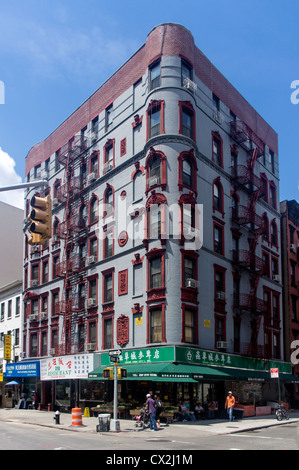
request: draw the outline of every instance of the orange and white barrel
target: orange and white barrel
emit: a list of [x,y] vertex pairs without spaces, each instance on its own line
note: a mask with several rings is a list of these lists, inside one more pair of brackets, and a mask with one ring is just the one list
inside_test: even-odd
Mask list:
[[72,409],[72,426],[82,426],[82,411],[81,409],[77,407]]

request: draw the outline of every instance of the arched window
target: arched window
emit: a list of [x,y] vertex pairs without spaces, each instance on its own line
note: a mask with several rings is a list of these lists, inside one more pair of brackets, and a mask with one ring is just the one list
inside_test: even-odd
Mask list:
[[194,155],[194,150],[192,149],[187,152],[182,152],[178,157],[178,161],[179,165],[178,170],[178,181],[179,191],[183,191],[183,188],[192,189],[195,194],[197,193],[197,168],[196,159]]
[[167,201],[165,196],[161,194],[153,194],[148,200],[146,205],[147,213],[147,239],[155,239],[159,238],[161,241],[166,239],[166,211]]
[[224,214],[224,209],[223,192],[223,188],[219,177],[213,181],[213,212],[216,210]]
[[107,188],[104,193],[104,210],[103,217],[107,217],[111,215],[112,215],[114,206],[114,197],[113,188],[109,185],[108,184]]
[[89,216],[89,223],[90,225],[96,223],[98,220],[98,198],[97,200],[96,196],[93,196],[90,203]]
[[146,170],[146,192],[155,187],[161,187],[164,191],[166,188],[166,158],[164,154],[160,151],[156,151],[151,147],[149,155],[147,158],[145,166]]

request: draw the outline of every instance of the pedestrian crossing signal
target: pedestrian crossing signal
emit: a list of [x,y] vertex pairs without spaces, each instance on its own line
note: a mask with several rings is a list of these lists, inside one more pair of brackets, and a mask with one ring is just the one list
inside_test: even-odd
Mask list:
[[118,368],[118,378],[121,379],[126,378],[127,376],[127,369],[123,368]]
[[103,374],[104,378],[111,379],[113,379],[113,370],[112,368],[108,368],[103,370]]

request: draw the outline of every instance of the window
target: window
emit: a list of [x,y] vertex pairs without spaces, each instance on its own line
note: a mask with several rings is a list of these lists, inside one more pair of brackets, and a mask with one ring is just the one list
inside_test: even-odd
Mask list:
[[269,185],[269,203],[272,207],[276,209],[276,185],[275,187],[274,183],[270,182]]
[[149,259],[149,287],[150,289],[163,287],[162,270],[162,258],[161,256]]
[[183,184],[187,186],[192,186],[192,165],[190,161],[186,159],[184,160],[183,161]]
[[98,129],[99,119],[97,115],[92,121],[91,129],[92,133],[94,133],[96,135],[98,131]]
[[153,137],[160,134],[160,128],[161,130],[160,123],[160,108],[155,108],[150,114],[150,126],[149,133],[150,137]]
[[89,322],[88,327],[88,343],[91,343],[96,344],[97,340],[96,328],[97,324],[96,321],[91,321],[93,322]]
[[20,299],[21,301],[20,297],[18,297],[16,298],[15,311],[15,315],[16,317],[20,315]]
[[107,274],[106,273],[103,277],[104,287],[104,292],[103,290],[104,296],[103,301],[104,303],[113,301],[113,274],[111,273]]
[[7,317],[9,320],[12,316],[12,300],[10,300],[12,299],[8,300],[8,312]]
[[277,246],[278,242],[277,233],[277,226],[274,220],[273,222],[272,220],[270,229],[271,243],[272,245]]
[[184,278],[183,279],[184,287],[191,287],[196,288],[197,286],[197,273],[196,264],[197,260],[195,258],[187,257],[189,256],[184,256],[184,267],[183,274]]
[[184,314],[184,334],[185,342],[188,343],[196,343],[196,332],[195,328],[196,324],[196,312],[193,310],[189,309],[185,309]]
[[213,105],[216,109],[218,112],[220,109],[220,100],[216,94],[215,96],[214,92],[212,96]]
[[217,210],[223,213],[223,205],[224,207],[223,200],[223,188],[219,178],[218,178],[214,181],[213,188],[213,209],[214,211]]
[[217,316],[216,315],[215,328],[215,334],[216,346],[218,341],[225,341],[224,322],[224,318]]
[[158,87],[160,87],[161,78],[160,77],[160,61],[155,61],[149,68],[149,89],[150,91]]
[[149,209],[149,215],[148,219],[149,227],[149,239],[158,239],[161,234],[161,207],[157,205],[151,205]]
[[90,219],[89,221],[90,225],[96,223],[98,220],[98,201],[96,197],[93,197],[90,203]]
[[212,133],[213,137],[212,143],[213,149],[213,153],[212,158],[213,162],[220,166],[221,167],[223,167],[222,147],[222,140],[218,132],[214,132]]
[[156,185],[161,183],[161,162],[160,157],[158,154],[154,154],[152,158],[151,159],[149,166],[149,187]]
[[240,329],[240,322],[238,319],[234,319],[234,352],[236,353],[240,353]]
[[52,278],[53,280],[57,278],[57,269],[59,262],[59,256],[55,256],[54,258],[53,256],[52,272]]
[[279,311],[279,295],[275,294],[273,294],[273,300],[272,298],[273,304],[273,317],[274,319],[279,320],[280,316]]
[[162,342],[162,330],[163,332],[162,323],[162,312],[161,308],[157,308],[159,309],[154,309],[150,310],[149,315],[150,316],[149,321],[150,328],[149,341],[151,343],[155,343]]
[[193,113],[188,109],[187,108],[183,108],[182,111],[182,134],[187,136],[191,138],[193,138]]
[[3,321],[5,316],[5,303],[3,303],[5,302],[1,303],[1,321]]
[[192,67],[189,63],[182,59],[181,64],[181,75],[182,83],[183,87],[185,85],[187,81],[192,80],[193,77],[192,72]]
[[32,333],[30,337],[30,357],[37,357],[38,353],[38,350],[37,333]]
[[147,111],[147,140],[157,135],[165,133],[164,128],[164,101],[160,101],[152,100],[149,105]]
[[32,275],[32,281],[34,281],[38,282],[39,280],[39,265],[33,265],[32,268],[31,277]]
[[112,349],[113,343],[113,332],[112,327],[113,323],[112,322],[112,318],[105,318],[104,321],[104,349]]
[[39,180],[41,177],[41,164],[37,165],[34,168],[34,179],[35,179]]
[[99,165],[99,153],[94,151],[90,158],[90,163],[89,172],[90,174],[93,173],[97,176],[95,177],[98,178],[99,172],[98,173]]
[[104,148],[104,174],[105,174],[114,168],[114,155],[115,149],[114,151],[115,145],[115,140],[113,139],[109,139],[105,145]]
[[194,140],[195,141],[196,140],[195,131],[195,114],[194,109],[192,105],[189,101],[179,101],[179,134],[185,135],[186,136]]
[[96,299],[97,301],[97,278],[93,278],[88,281],[88,298],[92,299]]
[[105,192],[104,195],[104,217],[109,217],[113,212],[113,198],[114,200],[113,193],[113,189],[110,187],[108,187]]
[[178,183],[179,189],[181,192],[183,188],[186,187],[193,190],[196,194],[197,186],[197,166],[196,161],[193,150],[189,152],[182,152],[178,157],[179,168],[178,169]]
[[58,292],[54,292],[56,293],[52,293],[52,316],[55,316],[57,314],[56,311],[56,305],[57,305],[59,300],[59,296]]
[[105,132],[108,132],[110,129],[112,125],[113,121],[113,104],[111,104],[106,108],[105,113]]
[[97,261],[98,258],[98,241],[96,237],[89,240],[89,256],[94,256]]
[[224,247],[223,238],[224,234],[223,227],[219,225],[214,224],[214,251],[219,254],[224,255]]
[[48,261],[44,261],[46,262],[43,262],[42,269],[42,282],[44,283],[48,282]]
[[156,151],[152,149],[149,154],[146,161],[145,165],[146,171],[146,193],[152,188],[157,186],[161,186],[162,190],[166,190],[166,157],[162,152]]
[[266,214],[264,214],[263,217],[263,231],[262,233],[264,240],[269,240],[269,223],[268,218]]
[[41,356],[47,356],[47,332],[44,332],[43,330],[41,337],[42,335],[41,342],[42,342],[41,347]]
[[105,233],[104,244],[104,259],[113,256],[114,252],[114,245],[113,234],[113,230],[110,230]]

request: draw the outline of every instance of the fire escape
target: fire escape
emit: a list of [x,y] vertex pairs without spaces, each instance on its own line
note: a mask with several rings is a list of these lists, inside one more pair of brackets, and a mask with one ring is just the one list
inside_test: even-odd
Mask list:
[[76,354],[84,351],[84,342],[79,334],[80,324],[84,329],[85,315],[85,295],[80,286],[86,286],[85,259],[80,252],[80,244],[86,240],[87,236],[86,219],[83,214],[82,208],[87,207],[86,200],[87,196],[84,192],[84,182],[81,175],[74,176],[77,169],[86,163],[88,144],[87,140],[81,136],[77,136],[61,147],[58,158],[59,163],[65,167],[64,182],[59,188],[57,196],[58,202],[64,205],[64,219],[58,226],[57,235],[64,243],[63,260],[56,266],[56,275],[63,280],[63,290],[61,298],[55,305],[55,314],[62,318],[62,328],[55,351],[56,355]]
[[233,250],[232,255],[235,266],[240,269],[247,269],[250,276],[250,289],[249,293],[233,293],[233,306],[239,313],[246,312],[252,314],[250,343],[245,344],[241,353],[256,357],[263,357],[264,347],[258,345],[257,341],[262,318],[265,313],[265,302],[257,297],[257,290],[260,278],[263,271],[263,260],[256,255],[256,249],[260,235],[264,232],[264,227],[263,218],[256,213],[256,207],[257,201],[264,195],[260,178],[254,172],[255,164],[258,158],[263,155],[264,147],[263,143],[255,133],[242,121],[236,121],[231,122],[231,135],[239,144],[243,144],[249,154],[249,158],[246,165],[236,165],[231,168],[232,179],[235,185],[243,189],[248,195],[249,201],[247,206],[237,204],[232,210],[232,220],[241,227],[246,227],[249,233],[248,240],[248,250]]

